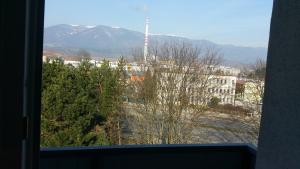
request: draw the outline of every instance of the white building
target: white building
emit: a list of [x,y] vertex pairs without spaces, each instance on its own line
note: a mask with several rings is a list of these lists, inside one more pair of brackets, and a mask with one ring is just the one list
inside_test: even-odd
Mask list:
[[[238,77],[234,76],[206,75],[208,76],[204,75],[195,83],[187,84],[185,89],[188,95],[189,103],[189,104],[194,105],[204,105],[209,103],[214,96],[220,100],[220,104],[234,104],[235,100],[235,91],[237,78]],[[168,93],[165,93],[165,91],[168,87],[171,84],[168,84],[168,77],[169,79],[168,73],[163,73],[160,82],[161,80],[162,90],[161,88],[162,97],[167,97]],[[176,94],[175,97],[175,101],[179,96],[179,91],[182,83],[183,77],[177,74],[173,80],[176,82],[172,82],[172,84],[176,84],[176,88],[178,91],[178,97]]]
[[80,61],[64,60],[64,64],[69,65],[71,65],[75,67],[78,67],[80,63]]
[[211,70],[216,73],[221,75],[232,76],[238,76],[240,73],[241,72],[240,69],[238,69],[233,67],[218,65],[220,66],[210,66],[206,67],[210,70]]
[[199,105],[204,104],[208,104],[213,97],[215,97],[219,99],[220,100],[220,104],[234,104],[235,98],[235,93],[236,79],[238,79],[234,76],[219,76],[215,75],[210,77],[207,84],[207,87],[203,88],[206,90],[204,94],[198,93],[200,89],[201,92],[201,87],[197,86],[193,86],[190,90],[190,96],[189,100],[190,104]]
[[212,77],[208,88],[208,93],[212,94],[211,95],[211,97],[216,97],[220,99],[220,103],[223,104],[234,104],[235,95],[235,91],[237,78],[236,76],[222,76],[216,75]]

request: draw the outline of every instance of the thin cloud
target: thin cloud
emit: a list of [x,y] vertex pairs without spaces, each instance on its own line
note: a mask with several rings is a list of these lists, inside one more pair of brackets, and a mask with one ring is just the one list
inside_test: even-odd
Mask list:
[[138,6],[134,6],[133,9],[134,10],[138,12],[140,12],[147,13],[149,10],[149,6],[145,4],[144,5]]

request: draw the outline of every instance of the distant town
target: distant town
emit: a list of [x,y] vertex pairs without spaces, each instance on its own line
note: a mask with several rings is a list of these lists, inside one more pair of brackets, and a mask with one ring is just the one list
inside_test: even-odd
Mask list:
[[[210,79],[207,90],[208,93],[212,93],[211,98],[206,99],[205,103],[208,103],[210,99],[213,97],[219,98],[221,104],[228,104],[240,106],[245,106],[260,107],[255,111],[260,111],[262,100],[264,87],[264,83],[263,78],[257,79],[257,77],[253,77],[245,75],[239,68],[236,68],[222,65],[212,66],[207,65],[207,69],[211,70],[213,75]],[[125,70],[128,75],[128,81],[140,81],[144,80],[144,73],[145,66],[143,63],[133,62],[129,62],[124,65]],[[46,62],[49,58],[50,64],[53,59],[60,58],[65,65],[71,65],[75,67],[79,66],[81,62],[80,57],[76,56],[71,56],[59,55],[58,53],[44,52],[43,58],[43,62]],[[90,63],[97,67],[101,67],[103,60],[90,59],[89,62]],[[113,61],[107,60],[109,62],[109,66],[115,70],[118,66],[118,61],[116,60]],[[191,104],[202,104],[202,101],[196,99],[191,95],[190,100]],[[167,67],[171,64],[167,63],[162,63],[160,67]],[[254,71],[256,70],[248,70],[248,72]],[[261,65],[262,68],[265,65]]]

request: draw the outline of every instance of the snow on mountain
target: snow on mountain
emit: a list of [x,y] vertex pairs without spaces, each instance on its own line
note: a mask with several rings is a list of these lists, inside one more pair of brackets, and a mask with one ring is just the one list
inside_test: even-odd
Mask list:
[[97,26],[86,25],[88,26],[84,26],[87,28],[93,28]]

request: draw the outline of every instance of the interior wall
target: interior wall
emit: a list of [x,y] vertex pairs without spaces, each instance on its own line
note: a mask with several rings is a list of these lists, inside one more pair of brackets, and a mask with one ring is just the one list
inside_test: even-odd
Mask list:
[[300,169],[300,0],[274,0],[273,12],[272,16],[271,25],[267,63],[267,68],[265,92],[261,125],[258,147],[257,169],[264,169],[268,168],[273,169]]

